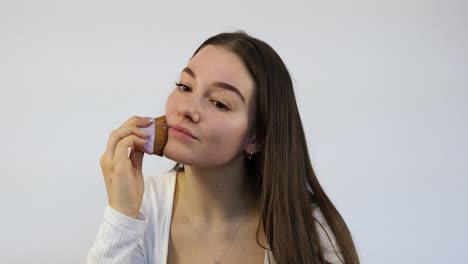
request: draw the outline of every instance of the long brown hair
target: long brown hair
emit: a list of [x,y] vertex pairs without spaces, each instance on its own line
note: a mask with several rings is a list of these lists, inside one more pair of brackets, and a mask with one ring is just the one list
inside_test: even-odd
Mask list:
[[[275,259],[278,264],[309,263],[318,264],[327,262],[324,258],[324,250],[321,246],[319,234],[314,221],[318,221],[312,214],[313,207],[319,207],[333,234],[344,258],[345,264],[359,264],[359,259],[351,235],[343,219],[320,185],[312,167],[301,120],[296,103],[291,77],[284,63],[277,53],[266,43],[249,35],[241,30],[231,33],[221,33],[206,40],[195,52],[192,57],[200,50],[207,45],[213,45],[221,47],[237,55],[243,62],[255,82],[257,106],[253,128],[255,132],[257,142],[261,147],[261,151],[256,153],[251,159],[246,159],[247,173],[252,186],[260,202],[260,218],[259,225],[263,225],[268,243]],[[172,169],[182,170],[178,162]],[[257,227],[257,243],[261,246],[258,238],[259,230]],[[313,190],[309,191],[307,185]]]

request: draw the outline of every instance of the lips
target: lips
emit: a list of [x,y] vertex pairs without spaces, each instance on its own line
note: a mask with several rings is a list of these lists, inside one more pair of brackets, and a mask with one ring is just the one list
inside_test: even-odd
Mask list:
[[188,135],[193,138],[195,139],[199,139],[196,137],[195,137],[191,131],[181,126],[177,125],[170,125],[172,126],[168,126],[171,128]]

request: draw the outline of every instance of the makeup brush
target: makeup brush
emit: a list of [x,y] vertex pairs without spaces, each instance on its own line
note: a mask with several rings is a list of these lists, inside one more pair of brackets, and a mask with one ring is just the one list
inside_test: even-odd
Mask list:
[[139,129],[146,132],[150,135],[146,139],[147,141],[144,147],[143,151],[148,154],[152,155],[153,154],[163,156],[163,151],[168,139],[168,128],[165,116],[156,117],[154,122],[152,122],[150,126]]

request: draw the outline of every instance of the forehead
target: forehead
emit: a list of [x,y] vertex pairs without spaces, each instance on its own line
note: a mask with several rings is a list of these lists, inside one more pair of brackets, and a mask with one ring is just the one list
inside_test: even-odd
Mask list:
[[229,84],[237,88],[244,96],[247,101],[249,101],[253,94],[254,86],[254,82],[247,69],[240,58],[235,54],[221,47],[209,45],[202,48],[189,62],[188,66],[195,73],[197,82],[200,82],[207,85],[217,82],[221,82]]

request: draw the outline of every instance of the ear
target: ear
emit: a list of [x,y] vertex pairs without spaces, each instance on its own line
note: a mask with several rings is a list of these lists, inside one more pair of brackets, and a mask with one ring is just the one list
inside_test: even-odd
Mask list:
[[261,146],[257,144],[256,136],[257,135],[253,134],[250,139],[250,143],[245,146],[244,151],[245,153],[250,154],[252,152],[254,154],[260,151],[261,151]]

